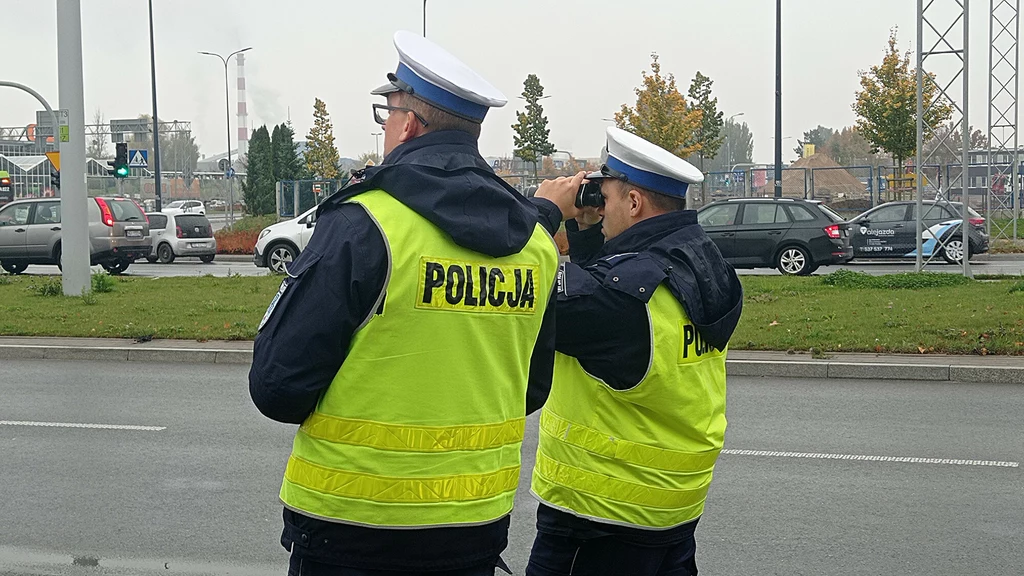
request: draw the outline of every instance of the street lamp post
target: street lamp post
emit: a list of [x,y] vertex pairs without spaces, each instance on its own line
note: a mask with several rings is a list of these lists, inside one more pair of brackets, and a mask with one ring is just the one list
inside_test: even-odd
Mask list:
[[206,52],[199,52],[200,54],[214,56],[218,58],[222,61],[224,68],[226,115],[227,155],[228,173],[224,175],[228,181],[229,209],[228,215],[229,221],[229,225],[233,224],[234,216],[233,178],[230,145],[231,140],[230,135],[230,105],[228,75],[228,63],[231,57],[233,56],[252,49],[252,47],[248,47],[243,49],[233,52],[226,57],[216,53]]
[[[732,165],[734,160],[731,149],[731,139],[728,135],[726,136],[727,152],[728,158],[727,165]],[[726,119],[725,124],[730,124],[735,117],[742,116],[744,115],[744,111],[730,116]]]
[[776,99],[775,122],[775,171],[774,194],[776,198],[782,197],[782,71],[782,62],[781,53],[782,49],[781,38],[782,29],[781,25],[782,11],[782,0],[777,0],[776,45]]
[[149,10],[149,20],[151,67],[151,85],[153,108],[153,130],[154,174],[155,207],[157,212],[162,211],[161,174],[161,165],[158,116],[157,107],[157,97],[155,63],[155,48],[153,18],[153,9],[152,0],[149,0],[148,4]]
[[376,145],[375,153],[378,160],[380,160],[379,137],[383,134],[380,132],[375,132],[370,134],[375,137],[375,147]]
[[426,20],[427,14],[426,10],[427,8],[427,0],[423,0],[423,37],[426,38],[427,36],[427,26],[426,28],[427,18]]

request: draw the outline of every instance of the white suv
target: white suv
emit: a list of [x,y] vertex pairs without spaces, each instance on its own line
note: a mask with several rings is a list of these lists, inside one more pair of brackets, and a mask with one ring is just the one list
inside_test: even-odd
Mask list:
[[161,212],[166,214],[191,213],[205,215],[205,206],[201,200],[176,200],[164,206]]
[[276,223],[266,228],[261,231],[254,249],[254,262],[256,266],[269,268],[273,273],[282,274],[287,273],[286,266],[295,259],[308,243],[315,228],[316,206],[296,218]]

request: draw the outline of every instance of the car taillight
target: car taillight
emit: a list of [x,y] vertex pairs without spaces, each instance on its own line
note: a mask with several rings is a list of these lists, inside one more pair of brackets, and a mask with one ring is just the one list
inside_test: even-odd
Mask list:
[[101,213],[101,219],[104,224],[109,227],[113,227],[114,223],[114,219],[110,208],[106,202],[103,198],[95,198],[96,201],[100,209]]
[[180,225],[176,225],[176,237],[179,238],[184,238],[182,229]]
[[841,239],[840,228],[839,224],[833,224],[824,228],[825,233],[832,239]]
[[985,219],[983,218],[969,218],[969,223],[974,226],[983,226],[985,223]]
[[10,183],[11,182],[9,178],[0,178],[0,185],[8,186]]

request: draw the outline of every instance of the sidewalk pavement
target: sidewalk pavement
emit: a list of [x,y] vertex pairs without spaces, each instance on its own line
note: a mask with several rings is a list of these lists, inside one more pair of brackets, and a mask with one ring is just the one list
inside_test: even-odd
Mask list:
[[[1024,356],[889,355],[844,353],[829,354],[826,358],[813,358],[808,354],[791,354],[784,352],[735,350],[729,352],[727,369],[730,376],[749,376],[828,379],[910,380],[1024,384]],[[156,340],[140,343],[130,339],[23,337],[0,337],[0,360],[27,359],[129,361],[136,362],[250,364],[252,360],[252,341],[218,341]]]

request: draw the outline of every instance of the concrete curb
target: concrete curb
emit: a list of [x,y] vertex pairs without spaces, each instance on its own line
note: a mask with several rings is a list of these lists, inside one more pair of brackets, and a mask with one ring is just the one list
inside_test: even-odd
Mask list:
[[905,380],[944,382],[1024,384],[1024,367],[979,366],[952,364],[875,363],[855,362],[749,360],[727,360],[727,375],[732,376],[763,377],[781,377],[827,379]]
[[[943,382],[1024,384],[1024,363],[1020,366],[987,366],[945,363],[911,363],[897,359],[887,362],[877,362],[841,360],[733,359],[727,361],[727,373],[731,376],[819,379],[908,380]],[[120,345],[96,345],[6,344],[0,343],[0,360],[54,360],[161,363],[217,364],[251,365],[253,354],[251,349],[232,349],[197,346],[165,347],[154,346],[136,347]]]
[[212,364],[251,364],[253,355],[251,351],[240,350],[173,348],[83,347],[32,345],[0,345],[0,360],[28,359],[83,360],[122,362]]

